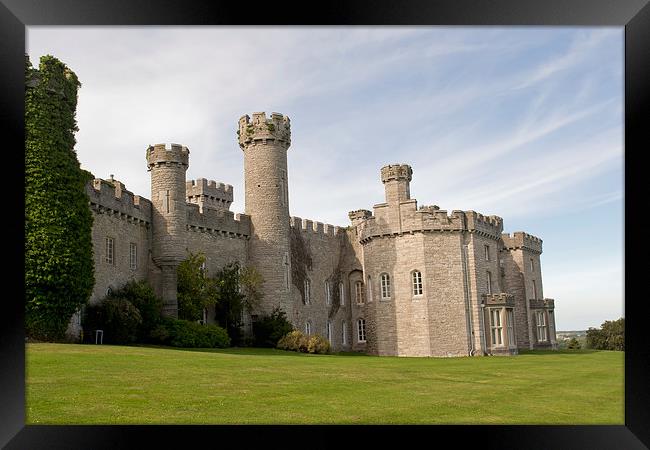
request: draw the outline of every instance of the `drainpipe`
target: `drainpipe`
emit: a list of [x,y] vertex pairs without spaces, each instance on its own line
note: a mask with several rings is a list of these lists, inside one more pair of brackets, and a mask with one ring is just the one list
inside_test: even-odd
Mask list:
[[462,245],[461,253],[462,259],[462,268],[464,272],[464,289],[466,309],[466,322],[469,347],[468,352],[469,356],[474,356],[475,351],[474,340],[472,335],[473,325],[472,318],[471,299],[469,271],[467,262],[468,258],[468,245]]

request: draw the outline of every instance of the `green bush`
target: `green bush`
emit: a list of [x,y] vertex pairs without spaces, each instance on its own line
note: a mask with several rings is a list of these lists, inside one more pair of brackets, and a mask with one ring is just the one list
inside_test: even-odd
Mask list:
[[311,353],[322,354],[326,354],[330,352],[331,348],[329,341],[323,337],[317,334],[316,334],[309,337],[307,345],[307,352]]
[[308,353],[315,353],[322,354],[329,353],[331,349],[330,344],[327,340],[318,334],[307,336],[297,330],[295,330],[288,333],[278,341],[277,348],[285,350]]
[[119,289],[109,294],[107,298],[112,299],[119,298],[127,300],[137,308],[141,316],[142,321],[137,330],[137,341],[142,342],[147,341],[152,330],[159,325],[162,319],[162,300],[156,296],[151,286],[145,281],[138,281],[132,280]]
[[570,349],[581,349],[581,345],[577,338],[574,337],[570,339],[567,345],[567,348]]
[[258,347],[276,347],[281,338],[293,330],[292,324],[287,320],[285,312],[276,307],[270,316],[265,316],[253,323],[254,345]]
[[85,312],[83,320],[84,334],[87,338],[87,341],[94,342],[95,330],[99,329],[103,330],[103,343],[110,344],[129,344],[136,341],[138,329],[142,322],[142,318],[137,308],[130,301],[120,298],[107,298],[97,304],[87,306]]
[[191,348],[224,348],[230,346],[230,339],[227,334],[226,330],[216,325],[202,325],[195,322],[170,318],[164,318],[160,325],[156,326],[150,333],[150,338],[155,342],[176,347]]

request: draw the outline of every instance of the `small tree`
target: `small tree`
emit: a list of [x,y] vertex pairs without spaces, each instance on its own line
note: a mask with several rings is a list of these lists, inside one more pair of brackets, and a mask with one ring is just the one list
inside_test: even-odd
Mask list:
[[262,285],[264,280],[261,274],[252,266],[245,266],[239,270],[239,283],[241,287],[241,291],[244,295],[243,301],[244,303],[244,309],[248,312],[250,312],[257,308],[263,297]]
[[587,330],[586,343],[587,348],[594,349],[624,351],[624,318],[621,318],[615,321],[606,321],[602,324],[600,329],[592,328],[591,327]]
[[570,339],[567,345],[568,350],[569,349],[576,350],[581,349],[581,345],[577,338],[574,337]]
[[207,270],[203,269],[206,258],[205,254],[200,252],[196,254],[190,253],[187,259],[180,264],[177,270],[178,277],[177,286],[178,312],[179,319],[194,321],[202,320],[203,309],[215,304],[218,300],[216,285],[214,280],[207,276]]
[[232,262],[223,267],[215,276],[216,295],[217,301],[215,307],[215,318],[219,325],[227,330],[232,342],[232,345],[237,346],[241,341],[242,312],[244,311],[245,305],[244,301],[245,297],[240,288],[239,274],[240,270],[239,262]]
[[142,320],[137,329],[137,338],[140,342],[148,340],[151,331],[160,323],[162,316],[162,300],[156,296],[150,285],[145,281],[137,281],[133,280],[128,282],[118,290],[113,291],[107,295],[106,299],[121,299],[126,300],[132,304],[139,312]]
[[255,346],[264,347],[276,347],[279,340],[293,330],[292,324],[287,320],[285,312],[276,307],[270,316],[264,316],[255,322],[253,325],[254,340]]

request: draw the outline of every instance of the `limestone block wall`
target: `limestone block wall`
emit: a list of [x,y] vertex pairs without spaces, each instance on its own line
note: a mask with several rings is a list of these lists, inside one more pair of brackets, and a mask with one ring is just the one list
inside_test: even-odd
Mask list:
[[[95,283],[89,303],[96,303],[106,295],[108,288],[117,289],[132,279],[141,280],[147,278],[151,262],[151,202],[126,190],[124,184],[116,180],[95,179],[86,185],[86,192],[89,197],[93,218],[92,234]],[[106,261],[106,237],[113,238],[114,245],[112,265]],[[130,267],[130,243],[136,244],[136,269]]]
[[[351,252],[349,240],[345,229],[327,224],[292,216],[290,220],[291,230],[291,293],[292,305],[287,315],[296,328],[304,332],[306,323],[310,321],[312,333],[327,337],[327,321],[331,322],[332,331],[330,343],[335,351],[352,349],[351,304],[350,283],[349,274],[351,270],[349,261],[355,259],[345,255]],[[304,280],[309,279],[309,303],[305,304]],[[347,328],[347,345],[343,347],[343,325]],[[344,300],[342,303],[339,283],[343,283],[343,292]],[[329,284],[330,304],[327,304],[327,283]],[[361,268],[359,263],[357,269]]]

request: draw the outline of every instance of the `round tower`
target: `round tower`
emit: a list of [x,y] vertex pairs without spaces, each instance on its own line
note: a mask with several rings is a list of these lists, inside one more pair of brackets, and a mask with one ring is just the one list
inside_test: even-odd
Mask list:
[[412,168],[406,164],[392,164],[381,167],[381,180],[385,186],[385,191],[386,203],[391,204],[410,199],[410,182],[412,178]]
[[287,150],[290,145],[290,118],[274,112],[268,120],[264,112],[253,113],[252,119],[246,114],[239,119],[238,139],[239,144],[244,153],[245,213],[250,216],[251,228],[251,235],[249,243],[249,261],[264,277],[263,291],[265,295],[259,312],[268,314],[279,305],[289,316],[291,306],[290,295],[291,275],[290,258],[287,159]]
[[186,197],[186,173],[189,163],[189,151],[187,147],[172,143],[169,149],[165,144],[158,144],[148,147],[146,154],[148,169],[151,173],[152,229],[152,260],[162,271],[162,283],[163,315],[171,317],[178,317],[177,288],[177,268],[181,261],[186,258],[186,248],[185,235],[187,218]]

